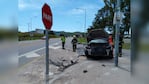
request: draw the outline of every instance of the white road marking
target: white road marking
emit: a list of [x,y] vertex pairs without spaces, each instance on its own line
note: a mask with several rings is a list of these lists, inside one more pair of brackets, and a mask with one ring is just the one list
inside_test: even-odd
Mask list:
[[55,47],[53,46],[49,46],[49,48],[54,49],[60,49],[62,47],[60,46]]
[[25,56],[28,58],[37,57],[41,56],[39,54],[32,52],[34,53],[29,53]]
[[[21,57],[25,57],[24,56],[28,58],[35,57],[39,57],[40,55],[35,52],[45,49],[45,47],[43,47],[38,49],[37,49],[24,54],[20,55],[19,58]],[[54,46],[56,47],[52,46],[49,46],[50,49],[58,49],[62,47],[60,46]],[[51,44],[53,45],[57,45],[61,42],[56,42],[58,43]]]
[[28,54],[32,55],[29,53],[34,53],[40,50],[45,49],[45,47],[43,47],[32,51],[19,56],[19,58],[22,57],[30,55]]
[[51,45],[56,46],[60,44],[62,42],[60,41]]

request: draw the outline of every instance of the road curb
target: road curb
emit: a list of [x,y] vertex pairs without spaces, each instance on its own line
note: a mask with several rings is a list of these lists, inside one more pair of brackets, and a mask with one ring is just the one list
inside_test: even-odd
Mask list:
[[41,57],[38,57],[31,61],[25,64],[18,68],[18,72],[19,71],[25,67],[26,67],[30,64],[36,61],[37,60],[44,58],[44,56],[39,56]]

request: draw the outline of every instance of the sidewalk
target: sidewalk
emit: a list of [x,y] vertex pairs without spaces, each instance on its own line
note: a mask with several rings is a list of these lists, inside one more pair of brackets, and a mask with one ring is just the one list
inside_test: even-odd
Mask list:
[[73,66],[72,66],[66,70],[65,71],[64,73],[60,75],[57,79],[53,79],[53,80],[49,82],[52,84],[132,84],[130,72],[129,68],[130,66],[129,58],[127,58],[131,55],[129,53],[129,56],[124,56],[127,55],[128,55],[129,51],[125,50],[123,52],[124,57],[119,58],[119,67],[115,67],[114,64],[114,60],[96,60],[86,60],[77,64]]
[[[42,56],[38,57],[31,62],[27,64],[22,67],[19,68],[18,73],[18,83],[21,84],[45,84],[44,77],[45,79],[45,73],[44,75],[45,69],[45,56]],[[51,79],[52,78],[63,72],[63,70],[70,66],[71,65],[75,64],[77,61],[77,57],[78,57],[76,53],[68,51],[69,50],[56,49],[58,50],[51,49],[49,50],[50,56],[50,61],[51,59],[49,67],[50,73],[49,71],[50,78],[51,76],[50,81]]]
[[[100,60],[87,60],[86,57],[82,56],[79,57],[78,63],[72,66],[68,67],[67,66],[71,65],[72,62],[70,61],[73,59],[77,59],[77,54],[71,51],[59,49],[58,50],[54,50],[50,49],[50,53],[52,57],[51,57],[54,63],[54,65],[52,64],[50,64],[50,77],[49,84],[132,84],[131,82],[130,67],[130,59],[129,61],[130,52],[127,50],[123,50],[123,57],[119,58],[119,67],[115,67],[114,64],[114,60],[106,60],[108,59]],[[44,56],[43,56],[36,59],[30,63],[19,69],[19,74],[18,72],[19,78],[19,84],[44,84],[44,72],[45,68],[44,61]],[[61,67],[61,64],[63,66]],[[64,61],[66,62],[63,62]]]

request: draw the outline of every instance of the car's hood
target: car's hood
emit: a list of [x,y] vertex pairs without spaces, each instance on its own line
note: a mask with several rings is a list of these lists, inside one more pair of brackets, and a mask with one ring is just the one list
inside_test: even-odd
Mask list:
[[93,39],[95,40],[91,40],[89,43],[89,44],[96,43],[107,43],[109,42],[105,39]]
[[87,35],[87,41],[90,42],[92,40],[96,39],[109,38],[109,37],[108,33],[103,30],[99,29],[94,30],[90,31]]

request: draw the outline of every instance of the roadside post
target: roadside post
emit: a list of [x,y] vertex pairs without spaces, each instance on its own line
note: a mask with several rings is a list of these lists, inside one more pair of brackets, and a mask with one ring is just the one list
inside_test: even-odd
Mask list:
[[130,4],[131,2],[131,10],[132,8],[131,13],[131,49],[130,64],[130,71],[132,76],[135,76],[133,75],[138,73],[135,72],[135,68],[134,70],[135,66],[134,65],[137,59],[138,59],[138,57],[137,53],[138,55],[137,50],[138,52],[137,47],[139,29],[142,29],[140,28],[141,24],[140,26],[141,21],[140,17],[139,13],[140,15],[142,3],[141,0],[131,0]]
[[49,35],[48,34],[51,29],[53,22],[52,16],[52,12],[50,6],[46,3],[45,3],[42,8],[42,20],[46,30],[45,34],[46,32],[46,58],[45,56],[46,65],[45,78],[45,80],[46,84],[49,84]]
[[115,60],[115,66],[117,67],[118,66],[118,62],[119,50],[119,40],[120,26],[122,18],[120,10],[120,2],[121,4],[120,0],[117,0],[116,11],[115,11],[113,23],[116,27],[115,40],[115,57],[114,62]]

